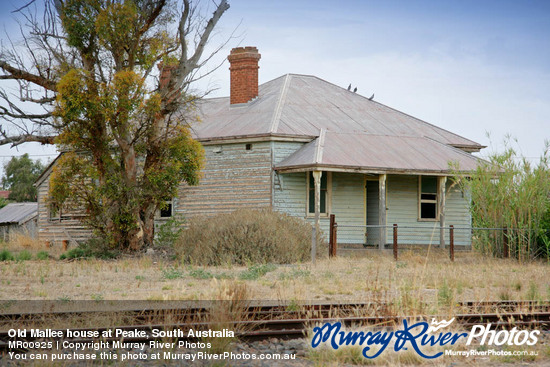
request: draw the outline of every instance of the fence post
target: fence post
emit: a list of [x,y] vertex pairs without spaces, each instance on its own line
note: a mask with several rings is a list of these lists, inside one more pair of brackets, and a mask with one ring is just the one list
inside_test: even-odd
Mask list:
[[334,255],[334,233],[335,215],[333,214],[330,215],[329,235],[329,257],[333,257]]
[[450,239],[449,237],[450,250],[449,248],[450,254],[450,259],[453,263],[454,261],[454,226],[452,225],[449,226],[450,231],[449,233]]
[[337,246],[338,248],[337,241],[337,231],[338,225],[335,221],[334,225],[333,234],[333,247],[334,255],[332,256],[336,257],[337,255]]
[[393,224],[393,253],[395,261],[399,260],[398,259],[398,245],[397,241],[398,232],[397,234],[398,226],[397,224]]
[[311,252],[312,264],[315,265],[316,259],[316,230],[315,226],[312,226],[312,239]]
[[62,243],[63,251],[67,251],[68,247],[68,245],[69,241],[67,240],[63,240]]
[[504,258],[508,258],[509,256],[508,236],[508,231],[507,227],[504,227],[503,230],[503,249],[504,255],[503,253]]

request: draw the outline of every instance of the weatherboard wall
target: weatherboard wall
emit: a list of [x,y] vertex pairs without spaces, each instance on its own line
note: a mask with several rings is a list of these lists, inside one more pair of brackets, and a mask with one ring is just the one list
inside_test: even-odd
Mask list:
[[248,144],[242,143],[204,146],[205,156],[204,166],[201,172],[200,184],[196,186],[181,185],[179,189],[179,198],[175,204],[175,214],[188,218],[200,215],[210,216],[218,214],[230,213],[237,209],[246,208],[260,209],[270,207],[271,203],[271,142],[265,142],[251,143],[250,149],[246,150]]
[[81,216],[75,208],[68,210],[62,211],[60,218],[50,219],[50,211],[47,203],[47,199],[49,188],[49,174],[46,179],[42,181],[37,188],[38,210],[38,239],[41,241],[48,241],[52,244],[58,244],[65,240],[69,241],[70,245],[75,245],[79,242],[88,240],[92,235],[92,230],[80,222]]
[[[388,175],[386,202],[387,210],[387,225],[390,226],[394,224],[398,224],[398,241],[403,244],[424,245],[439,245],[440,221],[422,221],[418,219],[418,176],[406,175]],[[470,215],[468,209],[468,202],[459,189],[453,185],[452,180],[447,180],[446,191],[445,226],[453,225],[459,228],[470,227]],[[455,245],[471,245],[470,231],[458,228],[455,232]],[[392,243],[392,231],[387,229],[386,243]],[[446,244],[448,244],[448,231],[446,231]]]

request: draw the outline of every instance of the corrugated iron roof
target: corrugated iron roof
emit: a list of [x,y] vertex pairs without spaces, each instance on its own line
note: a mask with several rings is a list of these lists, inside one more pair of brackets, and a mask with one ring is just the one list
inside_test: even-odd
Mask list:
[[259,86],[259,97],[245,104],[229,105],[229,97],[204,100],[198,103],[202,121],[193,125],[194,136],[200,140],[211,140],[232,137],[268,134],[298,136],[319,136],[320,129],[325,129],[329,132],[369,134],[383,136],[424,137],[433,139],[444,144],[475,150],[483,148],[480,144],[396,110],[313,76],[305,75],[288,74]]
[[0,209],[0,224],[4,224],[13,223],[22,224],[31,219],[38,214],[38,203],[34,202],[26,202],[24,203],[11,203]]
[[449,162],[456,162],[462,171],[468,171],[475,170],[479,159],[468,153],[426,137],[396,136],[354,133],[339,133],[328,131],[321,131],[320,137],[307,144],[277,165],[276,170],[282,171],[306,169],[311,167],[350,169],[366,172],[419,172],[444,173],[449,172]]

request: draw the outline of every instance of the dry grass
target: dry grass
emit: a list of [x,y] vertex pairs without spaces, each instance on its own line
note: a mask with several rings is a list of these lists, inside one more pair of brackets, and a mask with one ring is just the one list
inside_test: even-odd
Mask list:
[[428,254],[415,251],[402,251],[399,262],[394,262],[390,254],[373,251],[362,252],[360,256],[349,256],[320,260],[314,268],[311,264],[277,265],[257,269],[238,266],[212,267],[190,267],[145,257],[120,259],[115,261],[91,260],[66,262],[57,260],[13,262],[3,262],[0,268],[0,299],[75,300],[197,300],[217,299],[217,279],[233,279],[247,284],[251,300],[258,300],[314,302],[325,301],[349,301],[362,302],[377,301],[394,302],[400,310],[415,313],[451,312],[458,301],[512,299],[550,299],[550,289],[546,278],[550,266],[542,262],[520,264],[515,261],[489,258],[472,253],[459,253],[454,264],[449,261],[445,252],[433,250]]
[[[310,264],[206,267],[192,267],[144,256],[108,261],[95,259],[76,261],[42,260],[0,262],[0,301],[0,307],[6,305],[10,299],[29,300],[217,300],[219,308],[208,319],[216,329],[243,317],[242,311],[249,301],[287,302],[289,309],[299,309],[301,305],[313,302],[392,302],[394,307],[382,311],[375,309],[369,310],[373,315],[382,313],[398,315],[434,315],[449,316],[460,311],[455,304],[459,301],[513,299],[550,299],[550,287],[547,280],[550,265],[543,262],[521,264],[513,260],[494,259],[473,253],[457,253],[454,264],[448,260],[447,253],[438,249],[428,251],[416,250],[402,250],[398,263],[394,261],[391,253],[372,250],[357,252],[332,259],[318,260],[316,267]],[[317,366],[364,364],[371,362],[360,358],[357,350],[347,348],[340,351],[321,349],[308,352],[307,358]],[[410,365],[432,363],[421,360],[412,353],[402,351],[398,353],[387,353],[373,361],[378,365]],[[502,363],[533,362],[527,359],[520,360],[494,359],[483,361],[453,356],[439,359],[431,365],[477,365],[481,363],[496,366]],[[106,325],[120,325],[127,322],[123,313],[98,314],[91,320],[71,320],[71,326]],[[223,351],[230,349],[232,340],[215,339],[224,343],[212,345],[212,350]],[[67,327],[68,321],[61,317],[57,322],[48,321],[48,328]],[[543,349],[533,363],[549,360],[550,352]],[[8,246],[14,253],[31,247],[21,243]],[[540,348],[545,348],[547,344],[543,342]]]
[[6,242],[0,241],[0,250],[7,250],[15,254],[17,254],[23,251],[27,251],[34,255],[35,254],[44,251],[48,252],[52,256],[58,257],[63,251],[62,246],[60,245],[49,247],[47,247],[45,242],[31,237],[28,233],[23,232],[19,233],[15,233],[11,234],[10,241]]

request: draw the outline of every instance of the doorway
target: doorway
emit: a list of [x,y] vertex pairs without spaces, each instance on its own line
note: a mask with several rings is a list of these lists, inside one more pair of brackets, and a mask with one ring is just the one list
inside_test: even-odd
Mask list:
[[[379,180],[366,180],[366,226],[375,225],[379,225]],[[367,227],[366,230],[365,241],[365,245],[372,246],[377,246],[379,243],[379,237],[380,229],[375,227]]]

